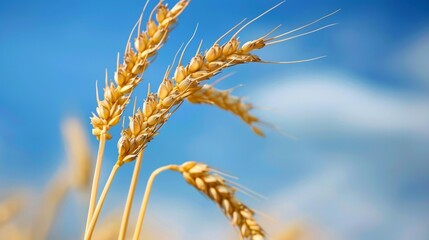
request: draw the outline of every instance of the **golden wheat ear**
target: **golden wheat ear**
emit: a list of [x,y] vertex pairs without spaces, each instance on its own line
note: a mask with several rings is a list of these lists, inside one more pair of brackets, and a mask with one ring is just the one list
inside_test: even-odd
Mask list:
[[[142,112],[139,112],[131,118],[139,126],[138,131],[134,131],[129,128],[122,131],[122,136],[118,143],[118,161],[120,164],[133,161],[142,149],[159,133],[159,129],[166,123],[173,112],[169,111],[175,107],[176,110],[183,100],[191,96],[196,92],[201,89],[202,82],[211,78],[226,68],[237,65],[251,62],[268,63],[252,53],[255,50],[261,49],[269,45],[278,43],[284,41],[284,39],[277,40],[285,35],[281,34],[274,37],[268,38],[278,27],[258,39],[247,42],[241,45],[236,35],[252,23],[278,6],[283,2],[281,2],[248,22],[235,32],[228,42],[221,45],[217,44],[223,38],[241,25],[243,21],[236,25],[219,38],[211,47],[202,53],[199,52],[201,45],[198,47],[198,51],[186,65],[182,65],[184,52],[196,34],[196,30],[184,48],[172,78],[167,77],[172,70],[168,68],[158,89],[158,93],[152,93],[146,100]],[[245,122],[251,125],[253,131],[257,134],[263,136],[263,131],[253,124],[260,121],[243,110],[249,105],[241,105],[244,109],[242,110]],[[277,62],[285,64],[312,61],[319,58],[312,58],[303,60],[284,62]],[[130,126],[133,124],[130,119]]]
[[[170,32],[177,21],[178,16],[182,13],[187,6],[189,2],[188,0],[182,0],[170,9],[160,1],[158,5],[153,9],[146,26],[147,26],[145,31],[140,32],[140,27],[142,19],[142,14],[132,31],[128,40],[124,56],[124,60],[122,64],[119,63],[119,54],[117,62],[117,69],[114,75],[114,82],[108,83],[108,78],[106,73],[106,85],[104,89],[103,100],[100,100],[97,96],[97,107],[96,112],[91,119],[91,123],[93,126],[93,134],[99,138],[101,134],[106,134],[106,138],[110,140],[111,136],[107,133],[109,129],[120,121],[123,112],[129,101],[131,93],[142,80],[142,75],[150,63],[151,60],[166,41]],[[136,28],[138,32],[133,44],[131,44],[131,37]],[[155,12],[156,14],[156,19],[152,19]]]
[[[153,9],[148,21],[146,30],[141,32],[140,31],[143,13],[132,30],[126,46],[123,63],[119,64],[119,54],[117,60],[117,69],[114,75],[114,82],[109,82],[106,70],[106,77],[103,100],[99,99],[98,88],[96,89],[97,101],[96,113],[91,118],[91,123],[93,127],[92,133],[100,140],[92,186],[86,228],[88,228],[95,210],[96,200],[101,169],[106,140],[111,138],[109,131],[111,127],[119,123],[123,113],[131,97],[133,91],[142,80],[143,73],[150,63],[151,58],[156,55],[158,51],[166,41],[169,34],[177,20],[178,16],[182,13],[189,3],[189,0],[180,0],[170,10],[161,0],[157,6]],[[134,49],[131,45],[131,37],[137,26],[137,36],[134,42]],[[156,20],[152,19],[155,12],[156,14]],[[143,10],[144,11],[147,5],[147,1]]]
[[208,84],[203,84],[205,85],[200,86],[200,90],[197,91],[193,94],[187,97],[187,99],[190,103],[197,104],[207,104],[216,106],[237,116],[248,125],[251,127],[254,132],[260,136],[264,136],[263,132],[255,126],[255,123],[259,123],[261,121],[256,117],[249,113],[253,108],[252,104],[244,102],[242,98],[232,95],[232,89],[226,90],[219,90]]
[[265,233],[262,227],[254,220],[254,211],[238,200],[235,195],[236,188],[228,184],[228,182],[215,171],[205,164],[191,161],[183,164],[177,169],[182,175],[188,184],[192,186],[216,203],[217,205],[230,220],[232,225],[238,229],[242,238],[246,240],[261,240],[265,239]]

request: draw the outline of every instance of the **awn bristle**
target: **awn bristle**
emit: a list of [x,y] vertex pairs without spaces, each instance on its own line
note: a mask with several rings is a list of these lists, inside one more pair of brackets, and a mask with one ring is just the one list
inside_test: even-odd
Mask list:
[[226,216],[230,219],[233,226],[237,227],[243,239],[248,240],[261,240],[265,239],[265,234],[263,228],[254,220],[254,211],[235,198],[236,189],[228,184],[221,176],[213,172],[212,169],[205,164],[190,161],[192,162],[187,162],[181,165],[178,171],[180,171],[187,182],[212,200],[221,208]]
[[110,140],[111,136],[108,132],[111,126],[115,125],[119,122],[123,112],[129,100],[131,93],[142,80],[141,76],[150,63],[149,59],[155,55],[167,38],[172,26],[176,23],[177,19],[181,12],[185,9],[189,2],[188,0],[180,0],[172,9],[168,9],[166,5],[162,4],[162,0],[157,6],[156,21],[151,16],[147,24],[146,31],[140,32],[134,42],[134,50],[131,46],[130,42],[128,42],[125,53],[123,64],[118,63],[117,70],[114,77],[115,83],[111,82],[104,87],[104,100],[99,100],[97,96],[98,107],[96,109],[97,115],[93,114],[91,121],[93,128],[92,134],[99,138],[102,133],[106,133],[106,138]]
[[253,125],[259,122],[259,119],[254,116],[250,114],[250,110],[254,107],[251,104],[243,102],[241,98],[231,95],[231,90],[219,90],[208,84],[204,84],[200,89],[193,94],[187,97],[188,101],[194,104],[205,104],[214,105],[224,110],[228,111],[241,118],[244,122],[250,126],[255,133],[261,136],[264,136],[263,131]]

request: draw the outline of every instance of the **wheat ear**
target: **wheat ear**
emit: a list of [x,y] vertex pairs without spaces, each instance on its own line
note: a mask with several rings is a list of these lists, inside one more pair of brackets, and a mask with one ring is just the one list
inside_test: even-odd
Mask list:
[[97,88],[97,105],[96,112],[91,119],[91,123],[93,127],[92,133],[100,140],[91,193],[86,227],[88,227],[94,211],[103,156],[106,138],[110,140],[111,136],[108,132],[110,128],[118,123],[133,91],[137,85],[141,82],[143,73],[149,64],[149,59],[155,55],[165,41],[171,28],[177,22],[177,17],[181,14],[188,4],[189,0],[180,0],[173,8],[169,9],[161,1],[157,6],[156,23],[152,18],[152,13],[149,19],[146,31],[140,32],[141,17],[138,23],[139,27],[138,37],[134,40],[134,46],[135,50],[132,49],[130,41],[128,41],[126,49],[123,63],[119,65],[119,55],[118,57],[117,70],[114,75],[115,83],[108,84],[108,78],[106,72],[106,85],[104,89],[104,99],[100,101]]
[[[250,41],[240,46],[238,38],[234,37],[221,47],[217,42],[204,53],[206,54],[197,53],[186,66],[181,65],[181,60],[176,68],[173,79],[168,78],[169,69],[166,74],[156,93],[150,93],[144,103],[143,109],[136,112],[130,119],[129,128],[123,130],[118,143],[118,162],[129,162],[133,161],[140,151],[145,147],[148,142],[152,140],[162,126],[169,118],[175,106],[180,105],[186,97],[189,97],[201,88],[200,83],[209,79],[219,73],[225,68],[240,64],[252,62],[263,62],[259,57],[250,53],[254,50],[264,48],[266,41],[265,36],[257,40]],[[255,132],[260,129],[254,128]]]
[[238,200],[235,196],[236,189],[225,182],[227,181],[205,164],[191,161],[182,164],[179,170],[187,182],[212,200],[220,207],[226,216],[230,219],[233,226],[237,227],[243,239],[256,240],[260,240],[265,238],[265,234],[263,228],[254,220],[254,211]]
[[[154,136],[158,134],[159,130],[166,122],[172,114],[171,110],[176,109],[182,103],[184,99],[190,96],[199,90],[202,82],[209,79],[228,67],[251,62],[270,63],[262,60],[256,55],[252,54],[255,50],[261,49],[267,46],[293,39],[305,35],[301,34],[293,37],[282,38],[296,31],[309,26],[337,12],[332,13],[313,22],[302,27],[278,35],[273,37],[268,37],[278,28],[276,28],[258,39],[249,41],[241,45],[237,38],[238,34],[250,24],[278,6],[283,3],[283,1],[245,24],[238,30],[233,35],[226,43],[220,46],[218,42],[242,23],[239,23],[221,37],[203,54],[199,52],[200,46],[197,53],[186,66],[182,65],[182,55],[176,68],[172,79],[167,78],[172,69],[168,69],[163,80],[158,89],[158,93],[150,93],[144,103],[143,110],[138,110],[130,119],[129,128],[123,130],[120,138],[118,142],[118,162],[124,163],[133,161],[141,150],[145,148],[147,143],[152,140]],[[289,64],[312,61],[321,58],[321,57],[293,61],[279,62],[276,63]],[[336,24],[330,24],[304,34],[309,34],[334,25]],[[262,131],[257,128],[252,128],[257,134],[262,135]]]
[[242,99],[231,94],[231,90],[219,90],[208,84],[205,84],[200,87],[200,89],[191,95],[187,97],[188,101],[194,104],[205,104],[214,105],[224,110],[228,111],[241,118],[244,122],[250,126],[255,133],[261,136],[264,136],[263,132],[253,124],[260,122],[259,119],[251,114],[250,115],[250,111],[253,107],[250,103],[245,103]]
[[[152,13],[147,25],[146,30],[138,33],[138,35],[134,42],[134,50],[131,46],[130,40],[128,41],[125,53],[123,64],[117,64],[117,69],[114,76],[115,83],[111,82],[108,84],[106,78],[106,85],[104,89],[104,99],[100,100],[97,96],[97,102],[98,106],[95,113],[91,119],[93,127],[92,133],[99,138],[103,132],[109,140],[111,137],[108,132],[111,127],[119,123],[121,116],[128,102],[131,93],[142,80],[141,74],[143,73],[150,63],[149,60],[156,55],[158,51],[166,40],[170,31],[177,20],[177,17],[181,14],[188,4],[189,0],[180,0],[172,9],[168,9],[166,5],[162,4],[162,0],[157,6],[156,21],[152,19]],[[140,26],[141,18],[138,22]]]

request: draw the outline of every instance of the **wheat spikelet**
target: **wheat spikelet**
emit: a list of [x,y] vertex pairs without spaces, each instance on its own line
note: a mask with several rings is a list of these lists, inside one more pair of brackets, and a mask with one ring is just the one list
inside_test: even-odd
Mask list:
[[92,133],[99,138],[102,133],[106,133],[106,138],[110,140],[111,136],[108,132],[110,128],[118,123],[129,99],[131,93],[134,89],[142,80],[142,74],[149,64],[149,59],[155,55],[167,38],[168,34],[181,12],[185,9],[189,2],[188,0],[180,0],[173,8],[169,9],[161,1],[156,8],[156,22],[152,18],[152,13],[148,22],[146,31],[140,32],[134,42],[134,50],[131,46],[130,42],[128,42],[125,53],[123,64],[117,64],[117,70],[114,77],[115,83],[111,82],[107,84],[107,73],[106,76],[106,85],[104,89],[104,99],[100,100],[97,92],[97,105],[96,112],[91,119],[91,123],[93,127]]
[[250,126],[255,133],[261,136],[264,136],[262,130],[253,125],[259,122],[259,119],[254,116],[250,114],[250,110],[254,107],[251,104],[243,102],[242,99],[232,95],[230,90],[219,90],[208,84],[204,84],[200,89],[191,95],[187,97],[188,101],[194,104],[205,104],[214,105],[224,110],[228,111],[241,118],[244,122]]
[[205,164],[194,162],[186,162],[179,167],[177,171],[181,172],[185,180],[191,185],[215,202],[223,211],[226,216],[230,219],[233,226],[237,227],[243,239],[256,240],[260,240],[265,239],[265,234],[263,228],[254,220],[254,211],[236,199],[235,194],[236,189],[228,185],[224,179],[217,174],[213,173],[211,169]]

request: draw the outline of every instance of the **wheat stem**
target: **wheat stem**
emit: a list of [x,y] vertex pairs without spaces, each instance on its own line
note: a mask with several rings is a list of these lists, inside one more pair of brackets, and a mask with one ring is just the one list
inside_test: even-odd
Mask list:
[[139,154],[136,160],[133,173],[126,202],[125,208],[123,214],[118,240],[122,240],[125,239],[126,232],[129,219],[129,217],[136,188],[142,161],[143,159],[143,151],[144,153],[143,149]]
[[70,183],[66,177],[65,172],[61,171],[52,180],[51,185],[47,189],[45,193],[43,198],[42,205],[39,210],[35,224],[34,239],[40,240],[47,239],[47,238],[52,227],[53,221],[58,212],[60,205],[67,193],[70,188]]
[[133,240],[138,240],[140,235],[143,222],[149,198],[154,180],[157,175],[164,171],[168,170],[172,170],[177,171],[180,167],[181,166],[173,165],[169,165],[158,168],[154,171],[153,171],[148,180],[145,191],[138,218],[135,231],[134,230]]
[[88,229],[88,227],[93,215],[95,208],[96,200],[98,189],[99,181],[102,165],[102,161],[104,153],[106,138],[105,129],[103,129],[103,133],[100,135],[99,148],[98,150],[96,163],[92,185],[90,198],[89,207],[86,225],[86,232]]
[[117,172],[121,165],[117,164],[115,164],[112,169],[108,179],[101,194],[100,198],[97,203],[95,210],[90,221],[90,223],[87,230],[86,231],[84,240],[90,240],[94,231],[95,226],[97,221],[106,197],[109,190],[112,182]]

